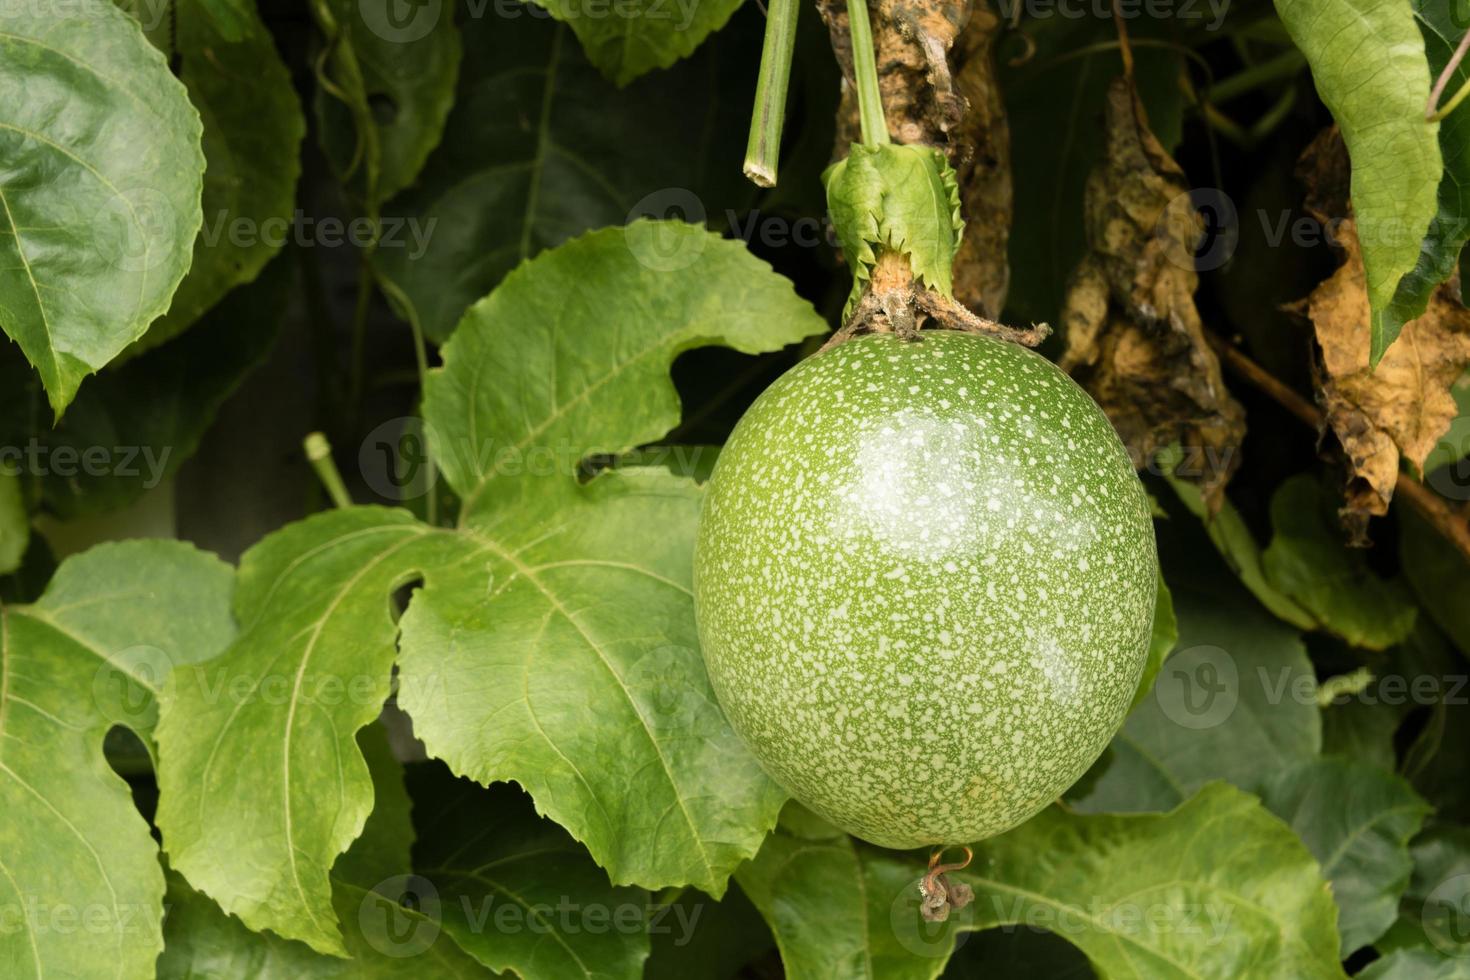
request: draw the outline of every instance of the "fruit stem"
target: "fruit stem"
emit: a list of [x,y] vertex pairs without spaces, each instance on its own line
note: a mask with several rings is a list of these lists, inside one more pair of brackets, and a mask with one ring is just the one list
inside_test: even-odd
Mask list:
[[866,0],[848,0],[849,26],[859,109],[862,143],[867,146],[877,146],[890,143],[890,139],[879,90],[874,47]]
[[800,0],[769,0],[761,61],[744,167],[744,175],[760,187],[774,187],[776,183],[782,132],[795,42]]

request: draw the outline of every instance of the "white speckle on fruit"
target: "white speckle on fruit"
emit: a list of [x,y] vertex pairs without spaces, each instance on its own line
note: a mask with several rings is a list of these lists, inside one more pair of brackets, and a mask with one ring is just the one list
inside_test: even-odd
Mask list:
[[735,429],[709,482],[695,563],[696,612],[709,673],[728,717],[773,777],[821,816],[865,839],[893,848],[968,842],[1002,832],[1043,808],[1086,770],[1122,723],[1146,657],[1155,593],[1156,559],[1148,504],[1122,445],[1094,402],[1056,367],[1031,351],[985,337],[935,331],[912,343],[881,335],[854,339],[797,366],[761,396]]

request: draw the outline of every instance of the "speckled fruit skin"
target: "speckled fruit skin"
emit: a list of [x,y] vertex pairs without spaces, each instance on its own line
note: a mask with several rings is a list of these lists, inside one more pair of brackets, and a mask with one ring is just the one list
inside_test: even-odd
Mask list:
[[860,337],[801,363],[764,392],[735,428],[709,480],[695,558],[695,609],[708,670],[723,709],[769,773],[812,811],[861,838],[893,849],[978,841],[1034,816],[1086,771],[1121,725],[1145,663],[1156,594],[1157,554],[1147,497],[1114,430],[1093,400],[1053,364],[1025,348],[975,335],[928,330],[912,343],[885,334]]

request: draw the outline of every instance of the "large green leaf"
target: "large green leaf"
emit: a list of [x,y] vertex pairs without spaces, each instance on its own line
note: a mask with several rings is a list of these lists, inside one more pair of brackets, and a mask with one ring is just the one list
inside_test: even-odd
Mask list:
[[[178,0],[173,4],[174,48],[181,62],[180,77],[203,121],[203,150],[206,162],[202,197],[203,225],[195,241],[192,263],[166,314],[153,323],[138,346],[155,347],[182,332],[238,285],[252,281],[289,238],[305,123],[289,73],[253,3],[246,0]],[[232,15],[223,25],[216,19],[221,8]]]
[[[1436,194],[1444,169],[1438,141],[1438,124],[1425,124],[1424,111],[1431,85],[1424,40],[1415,21],[1413,5],[1402,0],[1276,0],[1276,9],[1294,41],[1308,59],[1317,91],[1337,122],[1352,161],[1351,196],[1357,233],[1362,249],[1370,307],[1370,361],[1376,364],[1414,310],[1393,302],[1401,280],[1415,269],[1423,240],[1438,209]],[[1428,289],[1417,303],[1421,311]]]
[[1404,640],[1413,629],[1417,610],[1402,580],[1384,580],[1370,569],[1364,552],[1347,548],[1329,492],[1313,474],[1298,474],[1281,485],[1272,497],[1271,510],[1274,537],[1260,558],[1269,585],[1305,608],[1326,628],[1356,646],[1374,650],[1383,650]]
[[219,560],[176,542],[134,542],[101,546],[62,564],[42,598],[32,605],[0,607],[0,819],[0,906],[7,910],[6,927],[0,930],[0,971],[8,977],[150,977],[159,950],[164,884],[155,843],[123,780],[108,768],[102,753],[103,736],[115,724],[124,724],[147,736],[157,715],[153,697],[171,665],[218,652],[234,633],[228,602],[233,572]]
[[388,207],[385,226],[398,230],[376,253],[374,263],[401,288],[430,339],[445,340],[469,306],[492,289],[516,264],[591,228],[622,224],[635,212],[700,221],[747,202],[751,190],[739,172],[748,112],[741,100],[721,97],[730,84],[728,64],[758,47],[759,40],[721,35],[687,63],[618,91],[610,90],[569,36],[569,29],[529,14],[517,18],[473,18],[464,24],[466,48],[479,54],[464,65],[447,130],[452,135],[431,158],[418,185]]
[[642,889],[610,886],[607,876],[563,829],[536,815],[531,800],[515,787],[501,784],[487,790],[451,774],[440,765],[416,766],[409,776],[420,839],[414,853],[416,870],[432,883],[438,895],[446,932],[486,967],[533,980],[564,980],[568,978],[640,978],[649,952],[648,893]]
[[[359,742],[370,761],[376,802],[361,837],[333,868],[333,901],[345,926],[344,937],[350,960],[322,955],[301,943],[251,931],[173,873],[169,875],[167,899],[169,910],[164,925],[166,947],[158,965],[158,980],[316,980],[321,977],[366,980],[401,977],[410,972],[445,978],[488,978],[494,975],[465,954],[442,930],[443,912],[431,885],[411,873],[410,850],[413,834],[401,765],[391,756],[381,728],[371,726],[360,733]],[[416,898],[417,906],[401,899]]]
[[453,14],[453,3],[441,1],[408,5],[406,21],[397,0],[313,0],[311,10],[328,43],[325,68],[331,84],[317,87],[316,108],[323,150],[337,171],[363,198],[368,215],[376,215],[383,202],[412,183],[440,139],[452,104],[461,57],[461,45]]
[[1395,921],[1399,899],[1409,882],[1413,862],[1408,851],[1408,840],[1417,833],[1431,808],[1404,780],[1385,771],[1344,758],[1319,758],[1283,770],[1270,779],[1261,795],[1266,806],[1289,824],[1321,864],[1339,908],[1338,924],[1343,958],[1380,937]]
[[1207,592],[1188,581],[1174,581],[1172,588],[1179,629],[1178,649],[1164,664],[1151,695],[1136,706],[1109,747],[1110,759],[1087,793],[1072,803],[1087,812],[1157,811],[1174,807],[1209,780],[1223,779],[1253,792],[1284,766],[1317,756],[1321,742],[1320,713],[1315,700],[1315,677],[1298,634],[1268,615],[1227,581]]
[[[729,728],[711,693],[697,648],[689,589],[699,490],[694,482],[655,467],[613,470],[584,483],[577,475],[582,457],[657,439],[677,423],[680,404],[666,372],[679,351],[719,342],[749,352],[772,349],[824,329],[821,318],[742,246],[679,223],[645,223],[586,236],[526,264],[469,315],[428,384],[425,420],[451,485],[467,496],[459,530],[429,528],[405,512],[360,507],[319,515],[274,534],[244,556],[236,602],[243,634],[225,656],[171,678],[160,733],[160,824],[175,868],[252,928],[267,928],[332,954],[345,952],[330,906],[329,868],[362,827],[373,796],[352,734],[373,719],[387,693],[398,634],[387,599],[402,586],[423,579],[402,621],[399,700],[430,752],[479,782],[514,780],[531,792],[538,809],[583,842],[616,883],[654,887],[690,883],[718,896],[735,866],[755,852],[784,798]],[[642,265],[662,243],[688,264],[661,271]],[[340,692],[330,704],[318,693],[325,683]]]
[[857,977],[926,980],[937,975],[963,932],[1012,924],[1041,925],[1082,949],[1102,978],[1342,977],[1331,897],[1314,860],[1299,839],[1250,796],[1223,784],[1211,784],[1168,814],[1079,816],[1054,807],[1002,836],[977,844],[971,868],[950,875],[974,889],[974,903],[956,910],[942,926],[920,920],[917,886],[925,858],[868,847],[845,835],[824,836],[783,827],[739,873],[739,882],[772,926],[791,980]]
[[[408,513],[364,508],[322,514],[270,536],[243,557],[234,604],[242,635],[222,657],[189,670],[175,670],[166,689],[160,730],[159,823],[174,868],[253,930],[269,929],[329,954],[346,955],[331,907],[330,866],[361,832],[373,799],[367,766],[356,748],[355,733],[375,719],[388,695],[397,634],[387,597],[422,571],[466,555],[464,542],[417,523]],[[257,760],[243,769],[236,760]]]
[[[1416,266],[1401,279],[1390,306],[1390,318],[1402,325],[1423,313],[1435,288],[1455,272],[1462,249],[1470,232],[1470,114],[1452,113],[1439,124],[1438,140],[1444,167],[1437,194],[1437,210],[1424,237]],[[1414,0],[1413,7],[1423,39],[1431,78],[1440,77],[1464,32],[1466,8],[1462,0]],[[1453,71],[1445,90],[1445,99],[1470,80],[1470,67],[1462,64]]]
[[741,0],[635,0],[596,11],[579,0],[533,0],[542,8],[572,28],[590,61],[621,87],[654,68],[667,68],[680,58],[688,57],[708,35],[720,29],[740,5]]
[[1470,958],[1449,957],[1428,949],[1404,949],[1395,951],[1373,963],[1354,976],[1360,980],[1470,980]]
[[0,197],[0,328],[18,343],[43,380],[51,406],[58,416],[71,401],[84,378],[113,359],[163,312],[190,263],[190,248],[201,225],[200,198],[204,160],[200,147],[201,122],[184,89],[132,19],[110,3],[75,4],[35,3],[7,7],[0,16],[0,152],[5,164]]
[[[444,367],[431,373],[425,384],[424,401],[431,446],[448,482],[464,501],[464,519],[496,508],[490,493],[517,496],[505,484],[540,482],[555,485],[574,475],[579,461],[594,455],[622,453],[667,434],[679,421],[680,399],[668,375],[668,365],[682,352],[719,341],[747,354],[768,350],[823,332],[827,324],[780,278],[742,247],[689,224],[640,220],[625,227],[600,230],[566,243],[544,261],[525,264],[467,313],[442,353]],[[485,382],[515,379],[513,384]]]

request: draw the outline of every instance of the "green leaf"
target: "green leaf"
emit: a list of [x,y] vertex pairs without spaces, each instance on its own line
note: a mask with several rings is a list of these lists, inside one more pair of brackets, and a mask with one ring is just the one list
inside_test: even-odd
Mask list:
[[517,17],[471,19],[464,24],[466,48],[480,53],[464,65],[447,131],[452,135],[431,158],[417,186],[392,203],[384,220],[400,228],[373,256],[377,267],[402,290],[429,338],[444,341],[468,308],[519,263],[592,228],[622,224],[643,212],[699,222],[749,201],[750,188],[739,172],[748,111],[741,100],[724,98],[729,63],[742,58],[744,34],[732,39],[722,33],[688,62],[615,92],[609,89],[562,26],[531,15],[537,7],[516,8]]
[[603,8],[604,16],[598,16],[578,0],[533,0],[537,5],[571,27],[591,63],[620,87],[653,69],[670,67],[676,60],[690,56],[706,37],[722,27],[740,5],[740,0],[628,0],[614,8]]
[[[253,281],[289,237],[305,122],[289,73],[253,3],[236,0],[174,0],[174,45],[182,64],[180,76],[203,121],[202,147],[206,163],[203,187],[203,226],[194,242],[193,261],[166,314],[153,323],[137,347],[153,348],[186,330],[236,286]],[[227,9],[229,21],[217,19]]]
[[[1439,123],[1438,141],[1444,168],[1437,190],[1437,209],[1422,242],[1416,265],[1399,283],[1389,311],[1389,321],[1404,324],[1424,313],[1434,289],[1453,275],[1470,229],[1470,115],[1453,113]],[[1439,78],[1464,33],[1463,7],[1460,0],[1413,0],[1414,14],[1424,41],[1430,77]],[[1451,74],[1441,99],[1447,99],[1470,79],[1470,67],[1461,64]]]
[[1152,691],[1154,682],[1166,659],[1176,646],[1178,639],[1178,625],[1171,594],[1160,570],[1158,578],[1158,590],[1147,660],[1130,708],[1136,708]]
[[1355,646],[1381,651],[1404,640],[1413,629],[1417,610],[1401,580],[1384,581],[1369,568],[1364,551],[1348,549],[1327,489],[1315,475],[1308,473],[1291,477],[1277,489],[1270,502],[1274,537],[1262,556],[1262,567],[1269,585],[1307,609],[1325,627]]
[[1435,806],[1438,820],[1470,822],[1470,781],[1465,778],[1463,746],[1470,742],[1470,705],[1464,661],[1431,624],[1421,623],[1406,643],[1396,650],[1389,669],[1398,680],[1391,699],[1402,704],[1406,713],[1427,705],[1428,713],[1404,755],[1401,770],[1425,799]]
[[201,225],[200,197],[204,159],[200,149],[200,121],[185,92],[133,20],[110,3],[78,5],[42,3],[8,8],[0,18],[5,73],[0,78],[0,150],[7,164],[0,195],[0,328],[18,343],[43,380],[52,409],[59,416],[74,397],[83,379],[113,359],[163,312],[190,263],[190,247]]
[[1374,962],[1355,975],[1358,980],[1470,980],[1470,959],[1447,957],[1428,949],[1406,949],[1395,951]]
[[[639,220],[627,226],[591,232],[520,268],[468,312],[442,351],[444,367],[429,374],[423,398],[431,448],[470,516],[495,503],[488,494],[519,495],[502,484],[527,481],[564,482],[588,455],[621,453],[662,437],[680,421],[679,397],[668,377],[668,366],[681,352],[719,342],[747,354],[770,350],[825,331],[827,325],[790,286],[744,248],[691,224]],[[485,378],[520,377],[517,385],[483,384]]]
[[146,736],[155,720],[154,693],[171,665],[219,651],[234,633],[227,603],[233,574],[227,565],[182,543],[154,541],[104,545],[62,563],[42,598],[32,605],[0,607],[0,814],[0,902],[9,910],[6,929],[0,930],[0,960],[7,975],[151,977],[159,949],[164,883],[148,824],[135,808],[127,784],[108,767],[101,752],[105,732],[121,723]]
[[1324,755],[1338,755],[1354,759],[1388,771],[1395,770],[1396,758],[1393,740],[1405,712],[1402,706],[1389,705],[1376,698],[1369,702],[1354,697],[1345,701],[1332,703],[1322,708],[1322,751]]
[[943,152],[930,146],[887,144],[872,146],[852,144],[846,157],[833,164],[823,175],[830,215],[854,278],[846,312],[852,311],[861,293],[861,283],[870,278],[880,250],[891,250],[907,257],[916,280],[928,288],[952,299],[952,269],[964,224],[960,211],[957,177]]
[[944,925],[925,923],[919,917],[917,883],[924,869],[924,856],[878,850],[846,836],[802,837],[784,828],[772,836],[755,860],[741,869],[738,880],[774,930],[789,978],[868,976],[897,980],[935,977],[962,932],[1020,923],[1045,926],[1083,951],[1101,977],[1340,977],[1332,901],[1313,858],[1294,835],[1250,796],[1223,784],[1211,784],[1168,814],[1080,816],[1053,807],[1010,832],[977,845],[971,868],[950,875],[974,889],[974,902],[952,913]]
[[419,842],[415,850],[415,868],[435,886],[442,909],[444,929],[462,948],[488,968],[531,979],[640,977],[649,951],[648,893],[641,889],[609,886],[607,876],[563,829],[536,814],[531,799],[514,786],[499,784],[487,790],[453,775],[440,765],[423,765],[410,772],[410,789],[419,819]]
[[284,258],[270,266],[256,282],[235,291],[183,336],[104,371],[82,391],[58,426],[36,437],[46,450],[42,495],[47,510],[65,519],[124,507],[174,473],[194,454],[222,405],[267,357],[281,331],[294,266]]
[[[270,929],[328,954],[347,955],[331,907],[330,865],[361,832],[373,798],[367,767],[356,748],[355,733],[375,719],[388,695],[397,629],[386,598],[425,569],[464,556],[466,543],[417,523],[407,512],[364,508],[323,513],[271,536],[245,554],[240,567],[234,609],[243,629],[237,641],[220,659],[171,675],[158,734],[160,748],[158,825],[163,829],[172,866],[252,930]],[[262,760],[245,771],[231,761],[248,756]]]
[[1261,793],[1264,804],[1293,828],[1320,863],[1339,908],[1338,926],[1343,959],[1377,939],[1394,923],[1400,897],[1409,883],[1413,865],[1407,843],[1419,830],[1431,808],[1404,780],[1385,771],[1342,758],[1320,758],[1298,764],[1271,777]]
[[[1294,41],[1308,59],[1317,90],[1341,130],[1352,162],[1351,197],[1358,238],[1361,242],[1370,306],[1370,363],[1375,365],[1397,337],[1413,305],[1399,306],[1393,302],[1401,280],[1415,269],[1426,232],[1437,212],[1436,190],[1443,174],[1437,124],[1426,124],[1423,114],[1430,90],[1430,70],[1412,5],[1401,0],[1276,0],[1276,9]],[[1418,303],[1421,311],[1429,292]]]
[[1188,510],[1201,520],[1212,544],[1246,589],[1264,606],[1280,619],[1304,630],[1317,629],[1321,625],[1310,612],[1270,583],[1264,570],[1262,552],[1238,511],[1228,499],[1224,499],[1219,511],[1211,516],[1198,486],[1173,476],[1166,455],[1161,453],[1159,458],[1165,469],[1165,479]]
[[1470,563],[1430,525],[1410,508],[1399,508],[1396,512],[1400,517],[1400,563],[1417,599],[1434,623],[1446,632],[1461,651],[1470,654],[1470,605],[1463,598],[1470,589]]
[[[1427,456],[1422,471],[1428,475],[1441,467],[1452,465],[1470,456],[1470,372],[1467,372],[1451,386],[1450,392],[1456,403],[1458,411],[1450,426]],[[1466,148],[1465,159],[1470,162],[1470,148]],[[1470,113],[1460,117],[1470,124]],[[1466,216],[1467,227],[1470,227],[1470,216]]]
[[[678,352],[719,342],[753,354],[799,340],[826,326],[791,288],[738,245],[686,225],[642,223],[588,235],[524,265],[466,318],[427,387],[425,421],[449,482],[467,496],[459,530],[429,528],[405,512],[356,507],[317,515],[268,537],[242,560],[236,603],[242,636],[222,658],[170,679],[160,731],[160,824],[175,868],[253,929],[267,928],[331,954],[345,952],[329,903],[328,869],[361,829],[373,796],[352,734],[375,718],[387,693],[398,634],[388,599],[405,584],[423,581],[403,619],[398,698],[430,752],[481,783],[515,780],[531,793],[539,809],[584,843],[615,883],[659,887],[690,882],[718,897],[734,867],[755,852],[784,798],[723,720],[699,658],[689,589],[699,486],[662,468],[618,468],[583,483],[578,462],[596,449],[615,450],[657,439],[677,424],[680,404],[666,372]],[[673,254],[684,265],[659,272],[639,262]],[[244,769],[228,761],[248,756],[261,761]]]
[[318,86],[315,105],[322,148],[336,172],[362,196],[367,214],[374,217],[385,200],[412,184],[433,149],[439,144],[452,103],[462,52],[451,1],[409,5],[407,21],[394,0],[312,0],[311,11],[326,38],[328,54],[324,69],[331,83]]
[[8,575],[20,567],[30,540],[30,518],[23,494],[22,482],[18,473],[5,462],[0,461],[0,575]]
[[1208,781],[1222,779],[1254,792],[1272,775],[1295,762],[1317,756],[1321,744],[1320,713],[1315,700],[1316,680],[1298,635],[1254,605],[1250,599],[1224,581],[1219,589],[1201,590],[1192,582],[1175,581],[1172,587],[1179,628],[1177,651],[1166,661],[1150,696],[1135,708],[1111,744],[1112,759],[1086,795],[1071,803],[1085,812],[1159,811],[1176,806]]
[[1470,947],[1465,930],[1466,900],[1470,895],[1470,828],[1456,825],[1438,825],[1416,838],[1412,846],[1413,874],[1401,898],[1399,919],[1394,927],[1377,945],[1382,949],[1426,949],[1439,958],[1451,958],[1470,963]]
[[[166,947],[158,965],[158,980],[234,980],[241,977],[263,980],[315,980],[319,978],[398,978],[413,970],[444,978],[486,978],[495,976],[462,951],[442,929],[443,911],[431,886],[411,872],[410,855],[413,833],[402,767],[391,755],[381,727],[364,728],[357,741],[370,761],[376,802],[361,837],[333,868],[333,900],[343,923],[348,960],[322,955],[305,945],[265,933],[252,932],[175,874],[168,875],[168,915],[164,925]],[[418,905],[400,903],[399,898],[419,899]]]

